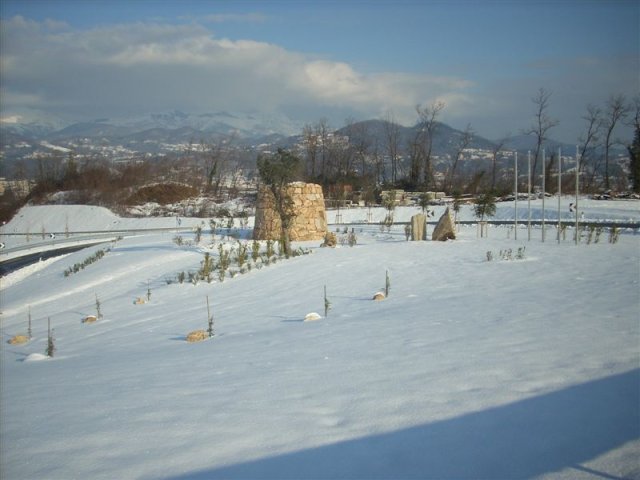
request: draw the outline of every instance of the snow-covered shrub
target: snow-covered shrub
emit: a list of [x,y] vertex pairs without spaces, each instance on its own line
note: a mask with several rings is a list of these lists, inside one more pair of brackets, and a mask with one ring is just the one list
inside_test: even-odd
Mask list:
[[101,310],[101,303],[97,294],[96,292],[95,297],[96,317],[99,320],[103,318],[103,316]]
[[353,228],[352,228],[351,232],[348,235],[348,243],[351,248],[357,244],[357,237]]
[[509,248],[504,250],[500,250],[497,256],[494,252],[490,251],[486,251],[486,257],[487,261],[492,261],[496,258],[503,261],[522,260],[525,258],[526,247],[523,246],[518,248],[516,252],[514,253],[513,249]]
[[214,263],[213,259],[209,253],[205,251],[204,258],[201,263],[201,268],[199,272],[198,272],[201,279],[211,283],[211,276],[214,270]]
[[81,262],[75,264],[64,271],[64,276],[67,277],[74,273],[77,273],[85,268],[89,265],[96,262],[104,257],[105,253],[109,252],[110,250],[109,248],[105,248],[97,251],[93,254],[85,259]]
[[45,353],[48,357],[53,357],[56,350],[53,330],[51,329],[51,325],[50,318],[48,318],[48,330],[47,347]]
[[214,320],[213,315],[211,312],[209,301],[209,297],[207,296],[206,295],[207,310],[208,326],[207,333],[209,337],[210,338],[214,336]]
[[237,245],[236,258],[238,266],[242,269],[245,264],[247,260],[248,254],[248,246],[246,242],[242,242],[238,240]]
[[331,308],[331,303],[328,298],[327,295],[327,289],[325,284],[324,289],[324,307],[325,317],[327,317],[329,309]]
[[611,227],[610,230],[609,239],[609,243],[615,244],[618,241],[621,230],[619,227]]
[[256,262],[260,256],[260,244],[257,240],[253,240],[251,250],[252,250],[251,255],[252,261]]
[[220,271],[225,272],[229,268],[230,264],[230,259],[231,255],[229,250],[226,250],[221,243],[218,247],[219,258],[218,263],[218,267]]
[[273,240],[267,240],[266,245],[266,254],[269,259],[275,255],[274,242]]
[[385,297],[387,297],[389,296],[390,286],[390,278],[387,270],[385,273]]
[[595,228],[595,236],[594,243],[599,243],[600,237],[602,233],[603,229],[602,225]]

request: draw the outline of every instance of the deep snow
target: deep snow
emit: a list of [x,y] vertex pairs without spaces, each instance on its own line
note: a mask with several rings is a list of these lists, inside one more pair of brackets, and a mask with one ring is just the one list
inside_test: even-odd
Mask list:
[[[66,279],[62,271],[104,246],[93,247],[1,279],[2,345],[0,476],[4,479],[143,478],[640,478],[640,235],[625,231],[617,244],[609,244],[604,233],[598,244],[574,246],[570,235],[558,245],[551,225],[544,244],[535,228],[530,242],[522,228],[516,242],[508,227],[490,229],[489,238],[478,239],[475,227],[463,228],[456,242],[406,242],[401,226],[384,233],[373,225],[356,227],[358,246],[320,249],[317,241],[301,244],[314,252],[211,284],[166,283],[180,271],[198,268],[212,236],[205,234],[200,246],[176,246],[172,233],[135,236],[116,242],[102,259]],[[60,231],[77,218],[86,230],[126,224],[140,228],[175,225],[175,219],[124,219],[93,207],[42,207],[23,210],[5,231],[29,225]],[[639,219],[638,202],[605,202],[588,209],[587,215],[603,219]],[[206,328],[208,295],[215,320],[216,337],[195,345],[183,340],[189,331]],[[526,247],[524,260],[487,261],[486,252]],[[22,346],[7,345],[9,337],[26,331],[29,305],[33,320],[33,340]],[[45,360],[47,317],[55,330],[57,355]],[[304,323],[305,314],[324,311],[323,286],[332,305],[326,318]],[[385,270],[391,278],[390,298],[376,303],[370,298],[385,286]],[[88,326],[80,321],[94,313],[97,293],[104,319]],[[345,221],[366,219],[366,209],[342,211]],[[512,205],[500,205],[498,218],[513,218]],[[418,209],[398,209],[395,219],[404,220]],[[134,299],[145,296],[151,286],[151,302],[135,306]],[[526,218],[526,202],[519,204],[519,218]]]

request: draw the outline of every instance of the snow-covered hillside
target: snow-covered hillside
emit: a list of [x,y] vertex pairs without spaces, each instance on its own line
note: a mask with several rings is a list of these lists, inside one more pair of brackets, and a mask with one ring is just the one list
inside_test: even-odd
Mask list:
[[[491,228],[488,238],[477,238],[476,226],[464,227],[452,242],[406,242],[400,225],[387,232],[375,225],[355,227],[358,245],[317,249],[319,241],[300,244],[314,253],[284,260],[211,283],[176,283],[178,273],[198,270],[206,252],[217,258],[219,244],[234,246],[219,231],[212,249],[210,232],[196,246],[193,233],[185,233],[179,246],[174,233],[142,235],[76,252],[11,274],[1,280],[2,356],[0,476],[4,479],[227,478],[640,478],[640,235],[628,230],[612,245],[604,233],[598,243],[574,245],[570,234],[558,245],[552,227],[544,244],[537,228],[528,242],[525,230],[515,241],[509,227]],[[63,231],[66,223],[80,222],[82,230],[175,226],[176,219],[124,219],[92,207],[34,207],[23,210],[4,230]],[[604,219],[638,219],[637,203],[611,202],[585,209],[588,215]],[[192,345],[184,340],[189,331],[207,328],[207,295],[215,321],[215,337]],[[107,246],[105,257],[66,277],[63,271]],[[26,332],[31,311],[33,339],[22,345],[8,345],[11,336]],[[48,317],[55,331],[55,356],[45,359]],[[385,287],[386,271],[391,281],[388,299],[377,302],[370,298]],[[96,295],[104,318],[90,325],[80,321],[96,311]],[[342,211],[345,221],[366,219],[367,210]],[[513,204],[499,207],[499,218],[513,218]],[[396,220],[408,219],[418,209],[398,209]],[[310,311],[322,314],[320,321],[302,322]],[[331,308],[325,318],[323,293],[325,285]],[[135,305],[137,297],[145,298],[150,288],[149,302]],[[471,219],[470,207],[464,207],[462,217]],[[511,260],[499,258],[511,248]],[[205,219],[182,219],[197,224]]]

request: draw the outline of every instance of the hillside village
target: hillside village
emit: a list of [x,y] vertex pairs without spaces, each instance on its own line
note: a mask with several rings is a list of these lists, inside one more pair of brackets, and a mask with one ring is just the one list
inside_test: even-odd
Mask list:
[[[181,201],[202,204],[196,197],[203,196],[214,204],[238,196],[255,197],[258,180],[255,159],[276,154],[279,148],[285,148],[299,157],[303,165],[298,178],[322,185],[327,205],[381,205],[381,191],[395,190],[407,192],[403,201],[416,204],[425,192],[443,192],[450,197],[456,194],[471,197],[491,189],[497,197],[509,197],[514,191],[515,158],[518,154],[518,190],[540,194],[543,158],[538,164],[537,174],[528,177],[526,169],[531,162],[531,151],[508,147],[507,140],[495,143],[466,132],[457,131],[443,124],[438,124],[432,139],[426,143],[419,129],[403,127],[386,121],[353,122],[335,131],[324,121],[303,127],[301,135],[285,136],[272,130],[240,129],[217,124],[217,130],[203,131],[188,127],[135,130],[144,127],[112,126],[105,122],[69,126],[60,130],[3,124],[0,202],[4,222],[24,203],[84,203],[106,205],[123,213],[130,207],[138,189],[160,184],[168,185],[164,190],[183,191],[178,195],[148,197],[162,210],[163,204]],[[614,151],[610,169],[611,187],[604,190],[605,180],[597,154],[590,150],[582,152],[581,172],[582,192],[630,196],[630,160],[621,150]],[[576,147],[551,143],[546,154],[545,192],[554,193],[557,188],[556,170],[562,167],[562,189],[568,193],[574,188]],[[562,166],[558,166],[558,151],[562,156]],[[183,114],[178,119],[191,118]],[[175,124],[162,117],[171,126]]]

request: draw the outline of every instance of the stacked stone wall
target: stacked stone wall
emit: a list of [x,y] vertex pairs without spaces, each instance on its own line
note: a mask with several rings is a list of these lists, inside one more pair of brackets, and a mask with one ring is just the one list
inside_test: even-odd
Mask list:
[[[285,190],[292,202],[295,216],[289,231],[290,240],[295,241],[322,240],[327,230],[327,223],[323,193],[320,185],[297,182],[288,185]],[[275,240],[280,239],[281,223],[274,205],[275,201],[273,195],[267,187],[261,187],[258,193],[254,231],[254,239],[261,240]]]

